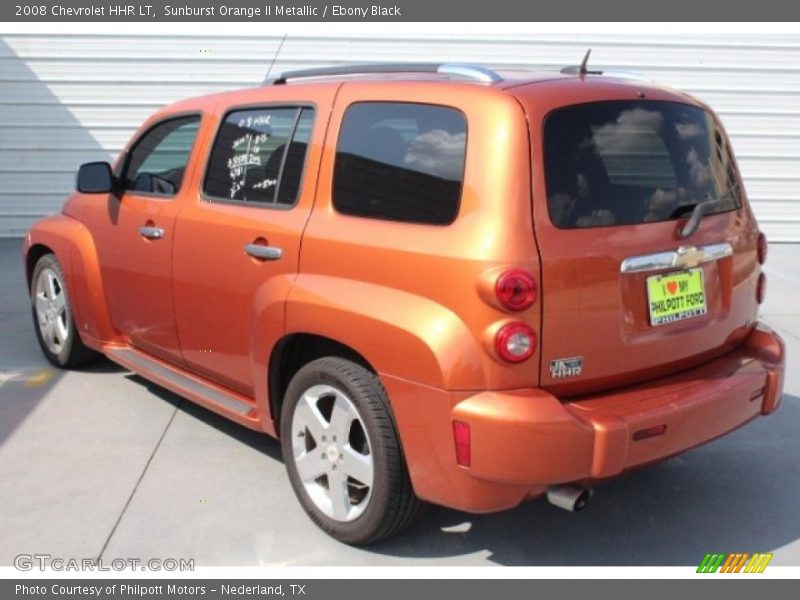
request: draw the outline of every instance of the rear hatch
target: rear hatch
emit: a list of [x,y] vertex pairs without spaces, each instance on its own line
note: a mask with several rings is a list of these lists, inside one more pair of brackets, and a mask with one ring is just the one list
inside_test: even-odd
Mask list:
[[[757,316],[755,289],[759,270],[755,255],[757,229],[749,210],[726,133],[711,112],[688,98],[663,89],[601,78],[586,78],[521,86],[511,89],[526,109],[530,126],[534,187],[533,208],[535,232],[541,259],[541,386],[561,396],[577,395],[636,383],[695,365],[731,350],[746,334]],[[688,238],[678,235],[697,203],[722,198]]]

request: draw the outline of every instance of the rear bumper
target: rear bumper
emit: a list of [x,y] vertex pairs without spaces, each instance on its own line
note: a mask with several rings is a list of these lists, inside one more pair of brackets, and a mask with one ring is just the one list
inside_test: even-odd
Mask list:
[[[440,439],[422,470],[415,462],[420,460],[412,448],[405,448],[417,494],[432,501],[462,509],[480,512],[497,510],[516,505],[526,497],[538,495],[554,484],[600,480],[647,463],[657,461],[704,443],[733,430],[760,415],[769,414],[777,409],[782,391],[785,359],[783,341],[765,325],[759,325],[738,349],[718,359],[679,374],[621,390],[565,402],[538,389],[503,392],[483,392],[463,398],[453,398],[447,421],[435,423],[447,431],[447,443]],[[451,429],[453,419],[469,423],[471,435],[471,466],[456,466]],[[437,456],[437,465],[431,465],[431,456]],[[439,472],[433,482],[431,471]],[[658,433],[647,438],[645,432]]]

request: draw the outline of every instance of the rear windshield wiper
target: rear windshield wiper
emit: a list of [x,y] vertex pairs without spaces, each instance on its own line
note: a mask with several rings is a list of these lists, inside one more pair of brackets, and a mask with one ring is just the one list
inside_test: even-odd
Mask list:
[[702,217],[730,205],[730,203],[738,186],[733,186],[723,194],[716,198],[709,198],[703,201],[678,207],[671,215],[673,219],[690,210],[692,211],[689,219],[682,229],[679,230],[678,235],[681,239],[687,238],[694,234],[698,228]]

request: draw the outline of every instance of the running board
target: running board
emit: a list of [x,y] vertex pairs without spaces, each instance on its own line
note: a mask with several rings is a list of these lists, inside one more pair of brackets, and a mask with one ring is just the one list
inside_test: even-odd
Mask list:
[[181,396],[196,402],[224,415],[233,416],[238,422],[247,421],[251,427],[257,419],[254,413],[255,405],[245,401],[209,382],[205,383],[197,377],[186,374],[180,370],[130,347],[105,347],[104,352],[108,358],[126,368],[133,371]]

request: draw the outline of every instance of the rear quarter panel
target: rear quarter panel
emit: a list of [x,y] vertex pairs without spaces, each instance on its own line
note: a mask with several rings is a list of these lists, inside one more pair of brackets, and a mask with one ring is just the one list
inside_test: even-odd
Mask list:
[[[348,82],[343,85],[336,100],[322,158],[315,207],[304,234],[299,276],[287,302],[287,332],[308,330],[344,342],[363,354],[379,372],[443,389],[509,389],[536,385],[538,353],[521,365],[509,366],[493,356],[491,341],[495,329],[510,316],[481,298],[480,282],[493,268],[520,267],[538,276],[538,256],[533,239],[530,209],[529,143],[523,110],[511,96],[495,89],[470,84],[407,82],[398,83]],[[332,184],[336,145],[344,112],[351,103],[366,101],[416,102],[457,108],[467,118],[467,149],[464,182],[459,213],[454,223],[448,226],[412,224],[338,214],[332,203]],[[538,303],[516,316],[538,327]]]

